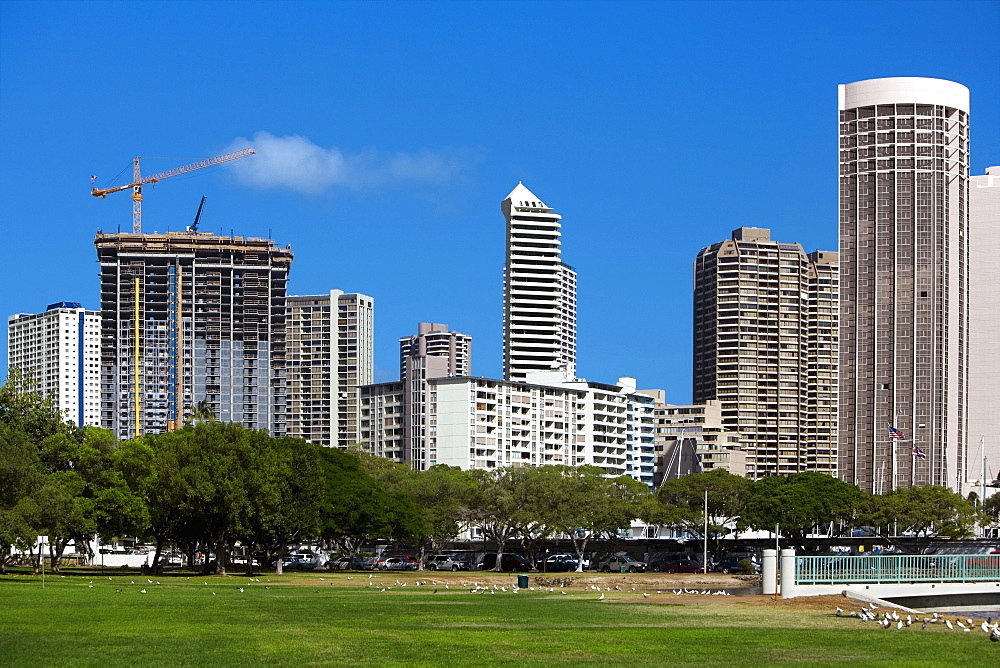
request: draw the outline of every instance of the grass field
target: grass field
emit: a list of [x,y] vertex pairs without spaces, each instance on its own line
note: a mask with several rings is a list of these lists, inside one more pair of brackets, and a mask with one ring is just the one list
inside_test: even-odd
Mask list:
[[[984,633],[949,632],[941,625],[884,630],[855,619],[834,617],[834,606],[850,607],[844,598],[775,601],[759,596],[676,596],[668,591],[658,595],[637,578],[630,583],[621,576],[594,577],[565,588],[509,591],[516,578],[510,575],[409,573],[405,574],[328,574],[324,573],[260,574],[259,583],[244,576],[206,577],[179,572],[147,581],[146,576],[77,571],[64,577],[47,576],[44,591],[39,575],[0,576],[0,664],[5,666],[102,665],[285,665],[320,664],[495,665],[499,664],[646,665],[876,664],[966,666],[1000,665],[1000,643],[990,643]],[[473,582],[508,587],[508,592],[470,594]],[[596,581],[613,588],[599,593],[589,588]]]

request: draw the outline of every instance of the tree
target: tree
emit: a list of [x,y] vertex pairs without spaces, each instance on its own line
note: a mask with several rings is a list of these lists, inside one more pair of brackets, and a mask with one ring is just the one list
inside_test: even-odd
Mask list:
[[201,400],[191,408],[191,412],[187,420],[187,424],[194,425],[217,421],[215,414],[211,407],[210,403],[206,400]]
[[[249,487],[247,491],[251,506],[247,527],[241,537],[244,546],[258,546],[268,555],[276,554],[280,556],[289,544],[317,536],[320,524],[320,506],[322,499],[322,483],[319,447],[294,438],[268,439],[257,438],[255,442],[258,448],[255,467],[249,472]],[[249,557],[246,562],[247,575],[252,572],[253,560]],[[281,567],[281,559],[277,558],[277,569]]]
[[418,568],[423,569],[424,559],[428,549],[433,553],[440,551],[444,542],[453,539],[460,533],[464,519],[468,513],[469,500],[473,484],[467,471],[445,465],[437,465],[425,471],[414,471],[402,478],[401,492],[413,502],[420,515],[420,521],[416,523],[416,542],[420,551]]
[[501,570],[503,555],[508,541],[517,535],[519,531],[530,519],[527,512],[528,504],[528,486],[524,483],[531,474],[531,467],[504,467],[487,470],[477,469],[469,472],[473,483],[470,492],[470,501],[466,518],[470,525],[478,527],[486,540],[493,541],[497,548],[495,571]]
[[982,506],[982,511],[984,514],[984,522],[988,522],[990,526],[996,526],[1000,525],[1000,494],[994,494],[986,499]]
[[52,399],[41,394],[36,382],[16,368],[11,368],[8,374],[8,378],[0,388],[0,421],[25,434],[34,443],[39,444],[46,438],[58,433],[73,434],[78,428],[63,419]]
[[[118,445],[109,431],[93,427],[53,433],[42,441],[39,455],[45,477],[38,499],[41,507],[39,530],[48,536],[53,571],[58,572],[63,553],[71,542],[89,553],[91,540],[98,530],[100,517],[106,522],[119,521],[109,513],[99,511],[98,496],[105,503],[111,503],[115,495],[113,487],[121,482],[113,471],[113,455]],[[124,500],[128,490],[119,490],[118,500]]]
[[693,474],[665,481],[655,495],[661,505],[662,513],[657,519],[659,523],[668,525],[705,540],[705,493],[707,489],[708,511],[708,551],[718,559],[722,539],[731,527],[735,526],[743,514],[751,483],[747,478],[734,475],[722,469],[715,469],[710,471]]
[[30,549],[37,534],[36,528],[40,511],[37,495],[44,479],[38,454],[38,449],[25,432],[0,420],[0,574],[4,573],[11,558],[13,549],[25,551]]
[[94,500],[86,494],[87,485],[80,473],[73,471],[56,471],[46,476],[42,487],[37,494],[40,507],[38,529],[49,537],[49,549],[53,572],[58,574],[62,556],[69,543],[74,542],[78,545],[86,545],[96,532],[96,522],[94,516]]
[[578,563],[577,570],[582,571],[587,542],[594,537],[617,537],[620,530],[631,526],[633,521],[647,514],[647,503],[650,496],[648,487],[628,476],[608,479],[601,468],[590,466],[574,466],[556,465],[536,468],[527,478],[529,500],[526,505],[529,520],[534,519],[546,529],[567,535],[572,540]]
[[750,487],[740,525],[760,530],[772,530],[775,526],[798,547],[804,551],[808,549],[807,537],[817,525],[836,523],[853,524],[867,497],[856,486],[846,483],[826,474],[815,472],[804,472],[783,476],[774,476],[754,481]]
[[146,510],[147,524],[136,535],[152,538],[155,545],[152,567],[155,571],[160,568],[160,559],[166,546],[180,537],[183,515],[181,511],[184,489],[181,478],[181,462],[187,439],[181,432],[171,432],[164,434],[148,436],[121,443],[116,454],[115,467],[131,490],[141,501]]
[[354,556],[362,544],[378,538],[407,539],[420,533],[420,521],[419,508],[401,492],[387,490],[384,483],[369,471],[369,467],[399,486],[409,470],[405,467],[385,459],[380,462],[370,462],[367,455],[331,448],[323,448],[321,454],[323,489],[320,507],[320,537],[329,544],[337,546],[349,556]]
[[882,536],[894,544],[899,544],[898,534],[902,531],[913,535],[921,552],[926,551],[934,539],[942,537],[954,539],[973,537],[975,525],[982,517],[967,499],[945,487],[933,486],[899,488],[883,496],[875,496],[870,499],[866,517],[872,525],[880,528]]

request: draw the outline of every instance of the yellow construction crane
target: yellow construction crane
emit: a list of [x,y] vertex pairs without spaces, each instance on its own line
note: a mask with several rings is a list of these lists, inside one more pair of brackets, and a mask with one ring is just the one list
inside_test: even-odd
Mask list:
[[96,197],[103,198],[109,194],[132,188],[133,192],[133,231],[138,234],[142,232],[141,218],[142,186],[148,184],[157,182],[163,179],[253,155],[255,151],[250,147],[245,149],[193,163],[148,176],[141,176],[140,169],[140,157],[134,157],[134,167],[133,180],[130,184],[108,189],[100,189],[94,187],[91,194]]

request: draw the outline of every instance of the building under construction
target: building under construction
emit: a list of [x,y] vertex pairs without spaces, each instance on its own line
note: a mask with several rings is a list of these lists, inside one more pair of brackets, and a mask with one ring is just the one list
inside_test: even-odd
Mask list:
[[153,234],[97,232],[95,243],[101,268],[101,423],[122,439],[174,429],[198,416],[239,423],[250,429],[267,429],[275,436],[285,435],[284,367],[286,287],[293,255],[289,247],[279,248],[269,239],[218,236],[195,232]]

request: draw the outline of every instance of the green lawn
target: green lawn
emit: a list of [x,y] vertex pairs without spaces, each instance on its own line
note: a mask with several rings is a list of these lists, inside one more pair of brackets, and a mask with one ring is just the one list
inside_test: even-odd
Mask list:
[[440,576],[455,584],[414,586],[415,579],[432,580],[435,574],[376,574],[371,582],[391,585],[389,590],[368,586],[368,574],[322,574],[260,575],[260,584],[242,576],[208,577],[171,574],[148,581],[145,576],[78,573],[64,577],[47,576],[44,591],[39,576],[15,575],[0,577],[0,666],[200,664],[373,664],[476,665],[487,664],[746,665],[787,663],[816,664],[1000,665],[1000,643],[990,643],[984,633],[949,632],[940,625],[883,630],[855,619],[834,617],[832,608],[844,599],[819,604],[721,596],[694,601],[668,594],[643,598],[642,589],[606,592],[605,599],[577,584],[567,590],[473,594],[459,582],[488,581],[509,587],[515,577],[476,574]]

